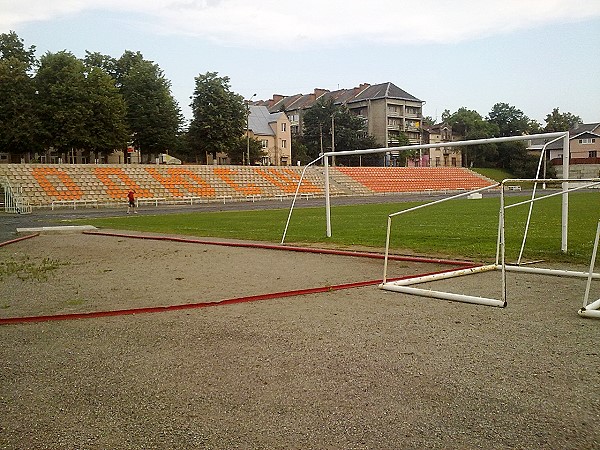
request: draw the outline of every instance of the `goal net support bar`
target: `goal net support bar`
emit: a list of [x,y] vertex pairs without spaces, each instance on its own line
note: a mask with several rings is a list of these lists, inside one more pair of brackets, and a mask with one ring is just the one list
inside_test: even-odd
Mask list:
[[[587,284],[582,307],[578,312],[580,316],[600,318],[600,299],[588,303],[591,281],[600,279],[600,274],[593,273],[600,235],[600,222],[599,222],[588,272],[520,266],[506,264],[505,221],[505,211],[511,208],[529,204],[558,195],[564,194],[564,187],[574,182],[581,183],[578,186],[574,185],[567,190],[573,191],[598,186],[600,182],[600,178],[592,179],[564,179],[562,191],[507,205],[505,203],[505,192],[504,188],[507,183],[549,183],[558,181],[553,179],[506,179],[501,184],[501,195],[496,258],[495,264],[451,271],[439,274],[423,276],[388,282],[387,265],[390,243],[392,218],[439,203],[461,197],[468,193],[460,194],[390,214],[388,218],[384,264],[383,282],[379,285],[381,289],[415,295],[462,302],[473,303],[489,306],[505,307],[507,303],[507,272],[516,272],[574,278],[587,278]],[[487,298],[412,287],[412,285],[448,278],[486,272],[500,269],[502,276],[501,299]],[[528,230],[527,226],[524,232],[524,242]],[[488,187],[477,190],[480,191],[492,188]]]

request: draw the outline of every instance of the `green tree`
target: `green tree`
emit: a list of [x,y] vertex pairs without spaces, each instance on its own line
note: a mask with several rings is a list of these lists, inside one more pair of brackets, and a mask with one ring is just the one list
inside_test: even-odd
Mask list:
[[119,74],[119,72],[116,59],[108,55],[104,55],[98,52],[92,52],[86,51],[86,55],[83,60],[84,63],[88,69],[95,67],[101,68],[114,79],[116,85]]
[[248,148],[248,144],[249,142],[250,161],[260,161],[261,157],[265,155],[261,145],[261,142],[255,138],[251,138],[247,140],[246,136],[240,136],[233,145],[228,148],[227,154],[232,164],[236,164],[240,165],[245,163],[246,159],[246,155]]
[[[138,52],[137,57],[131,57],[131,52],[126,52],[122,58],[118,61],[117,82],[127,107],[127,122],[131,135],[131,140],[135,147],[143,153],[156,154],[166,152],[177,146],[177,138],[183,119],[179,108],[171,93],[170,84],[159,67],[150,61],[144,60]],[[127,72],[121,72],[125,68]]]
[[[306,145],[308,158],[314,161],[322,151],[326,152],[331,150],[332,142],[332,124],[334,128],[335,150],[337,151],[362,149],[378,147],[375,139],[367,134],[365,120],[354,114],[345,106],[335,105],[332,99],[320,99],[305,112],[303,119],[303,131],[302,144]],[[338,157],[338,162],[348,164],[358,164],[358,157]]]
[[33,69],[36,63],[35,56],[35,46],[25,48],[23,41],[18,37],[16,33],[11,31],[10,33],[0,34],[0,99],[0,149],[16,156],[37,149],[39,124],[36,111],[36,89],[32,78],[29,74]]
[[536,134],[541,133],[544,131],[542,126],[541,125],[538,121],[534,119],[530,119],[529,123],[528,128],[530,134]]
[[554,108],[552,112],[546,116],[545,120],[546,124],[544,128],[544,132],[552,132],[567,131],[575,127],[583,122],[579,116],[574,115],[570,112],[564,113],[560,113],[558,108]]
[[530,120],[522,111],[506,103],[496,103],[492,108],[488,115],[488,122],[497,125],[499,132],[497,137],[515,136],[529,133]]
[[294,165],[299,161],[301,165],[307,165],[310,161],[308,154],[308,150],[306,145],[302,142],[302,136],[293,133],[292,137],[291,160]]
[[[413,150],[409,150],[399,151],[397,159],[394,163],[398,166],[406,166],[408,161],[411,160],[418,159],[420,153],[418,149]],[[406,134],[401,132],[399,138],[397,146],[407,146],[411,144]]]
[[24,42],[13,30],[8,33],[4,33],[0,34],[0,59],[8,61],[9,60],[13,60],[23,62],[29,71],[33,69],[37,62],[35,56],[35,46],[25,47]]
[[86,147],[93,151],[107,153],[117,149],[125,149],[129,138],[129,133],[126,123],[126,107],[124,99],[115,85],[114,79],[100,67],[92,67],[86,78],[86,83],[88,98],[91,114],[87,121],[86,128],[88,140]]
[[[488,115],[488,121],[497,126],[499,131],[498,136],[503,137],[530,134],[531,130],[531,121],[522,111],[506,103],[496,103]],[[535,164],[534,158],[527,154],[527,150],[526,145],[522,142],[505,142],[497,144],[498,152],[498,157],[497,166],[506,169],[511,172],[516,176],[529,176],[535,174],[530,174],[531,167]]]
[[537,158],[527,152],[527,148],[524,142],[506,142],[498,145],[499,151],[499,159],[498,166],[507,170],[516,177],[521,178],[534,178],[537,167]]
[[[469,140],[482,139],[494,137],[499,134],[499,130],[496,124],[484,120],[478,112],[462,107],[458,111],[446,117],[446,122],[449,123],[454,131],[463,136],[465,140]],[[467,166],[488,167],[495,167],[498,159],[498,152],[496,144],[485,144],[465,147],[461,147],[463,165]]]
[[423,121],[423,125],[427,126],[431,126],[435,125],[435,120],[430,116],[424,116],[422,120]]
[[219,77],[217,72],[207,72],[196,77],[194,91],[191,105],[193,116],[189,129],[190,142],[197,159],[207,153],[211,153],[215,157],[217,152],[229,153],[246,129],[248,112],[244,102],[243,97],[231,91],[229,77]]
[[84,61],[86,66],[100,68],[112,77],[115,85],[124,99],[127,113],[126,118],[127,127],[130,133],[129,140],[135,147],[144,153],[155,154],[165,152],[182,152],[187,146],[181,134],[183,119],[178,105],[171,94],[170,83],[166,78],[158,65],[146,60],[140,52],[133,52],[128,50],[118,59],[95,52],[87,52]]
[[39,105],[39,115],[41,124],[42,142],[46,149],[54,149],[66,152],[75,149],[85,148],[90,140],[87,135],[87,124],[92,111],[87,90],[85,71],[83,63],[72,54],[65,51],[54,53],[46,53],[40,60],[40,66],[35,78],[35,82],[38,93]]

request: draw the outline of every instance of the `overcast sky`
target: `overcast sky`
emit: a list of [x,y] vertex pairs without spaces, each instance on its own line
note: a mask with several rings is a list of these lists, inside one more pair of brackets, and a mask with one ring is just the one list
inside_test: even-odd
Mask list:
[[163,0],[151,2],[147,0],[0,0],[0,32],[15,31],[27,46],[36,45],[38,57],[47,52],[67,50],[82,58],[87,50],[118,57],[126,50],[138,51],[161,67],[172,84],[172,91],[184,114],[190,116],[189,105],[196,75],[211,71],[230,78],[232,90],[247,98],[268,99],[275,93],[286,95],[311,92],[315,87],[328,89],[351,88],[365,82],[375,84],[389,81],[425,102],[424,114],[439,119],[446,108],[452,112],[463,106],[486,115],[495,103],[504,102],[521,109],[526,115],[541,122],[555,108],[578,115],[586,122],[600,122],[600,0],[453,0],[390,1],[324,0]]

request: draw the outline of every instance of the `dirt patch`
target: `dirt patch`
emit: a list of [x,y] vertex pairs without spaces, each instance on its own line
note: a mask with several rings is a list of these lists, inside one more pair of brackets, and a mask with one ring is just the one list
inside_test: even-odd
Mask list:
[[[203,309],[128,316],[0,326],[0,382],[1,448],[564,448],[599,448],[600,384],[600,321],[581,318],[575,313],[580,306],[585,282],[533,275],[509,275],[509,306],[503,309],[449,302],[380,291],[376,286]],[[0,261],[21,265],[22,272],[3,273],[0,285],[0,314],[1,318],[192,303],[382,278],[382,260],[74,234],[67,236],[42,236],[0,248]],[[429,287],[476,295],[499,296],[498,272],[439,282]],[[396,262],[389,268],[394,277],[443,269],[438,265]]]

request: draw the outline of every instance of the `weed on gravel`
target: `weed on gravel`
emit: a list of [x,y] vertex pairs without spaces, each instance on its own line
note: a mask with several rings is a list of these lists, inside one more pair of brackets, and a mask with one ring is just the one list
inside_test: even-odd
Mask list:
[[50,274],[61,266],[70,264],[67,262],[63,262],[49,258],[45,258],[40,261],[31,260],[28,256],[22,257],[13,257],[6,261],[0,261],[0,281],[11,276],[15,276],[24,281],[28,280],[43,281],[47,280]]

